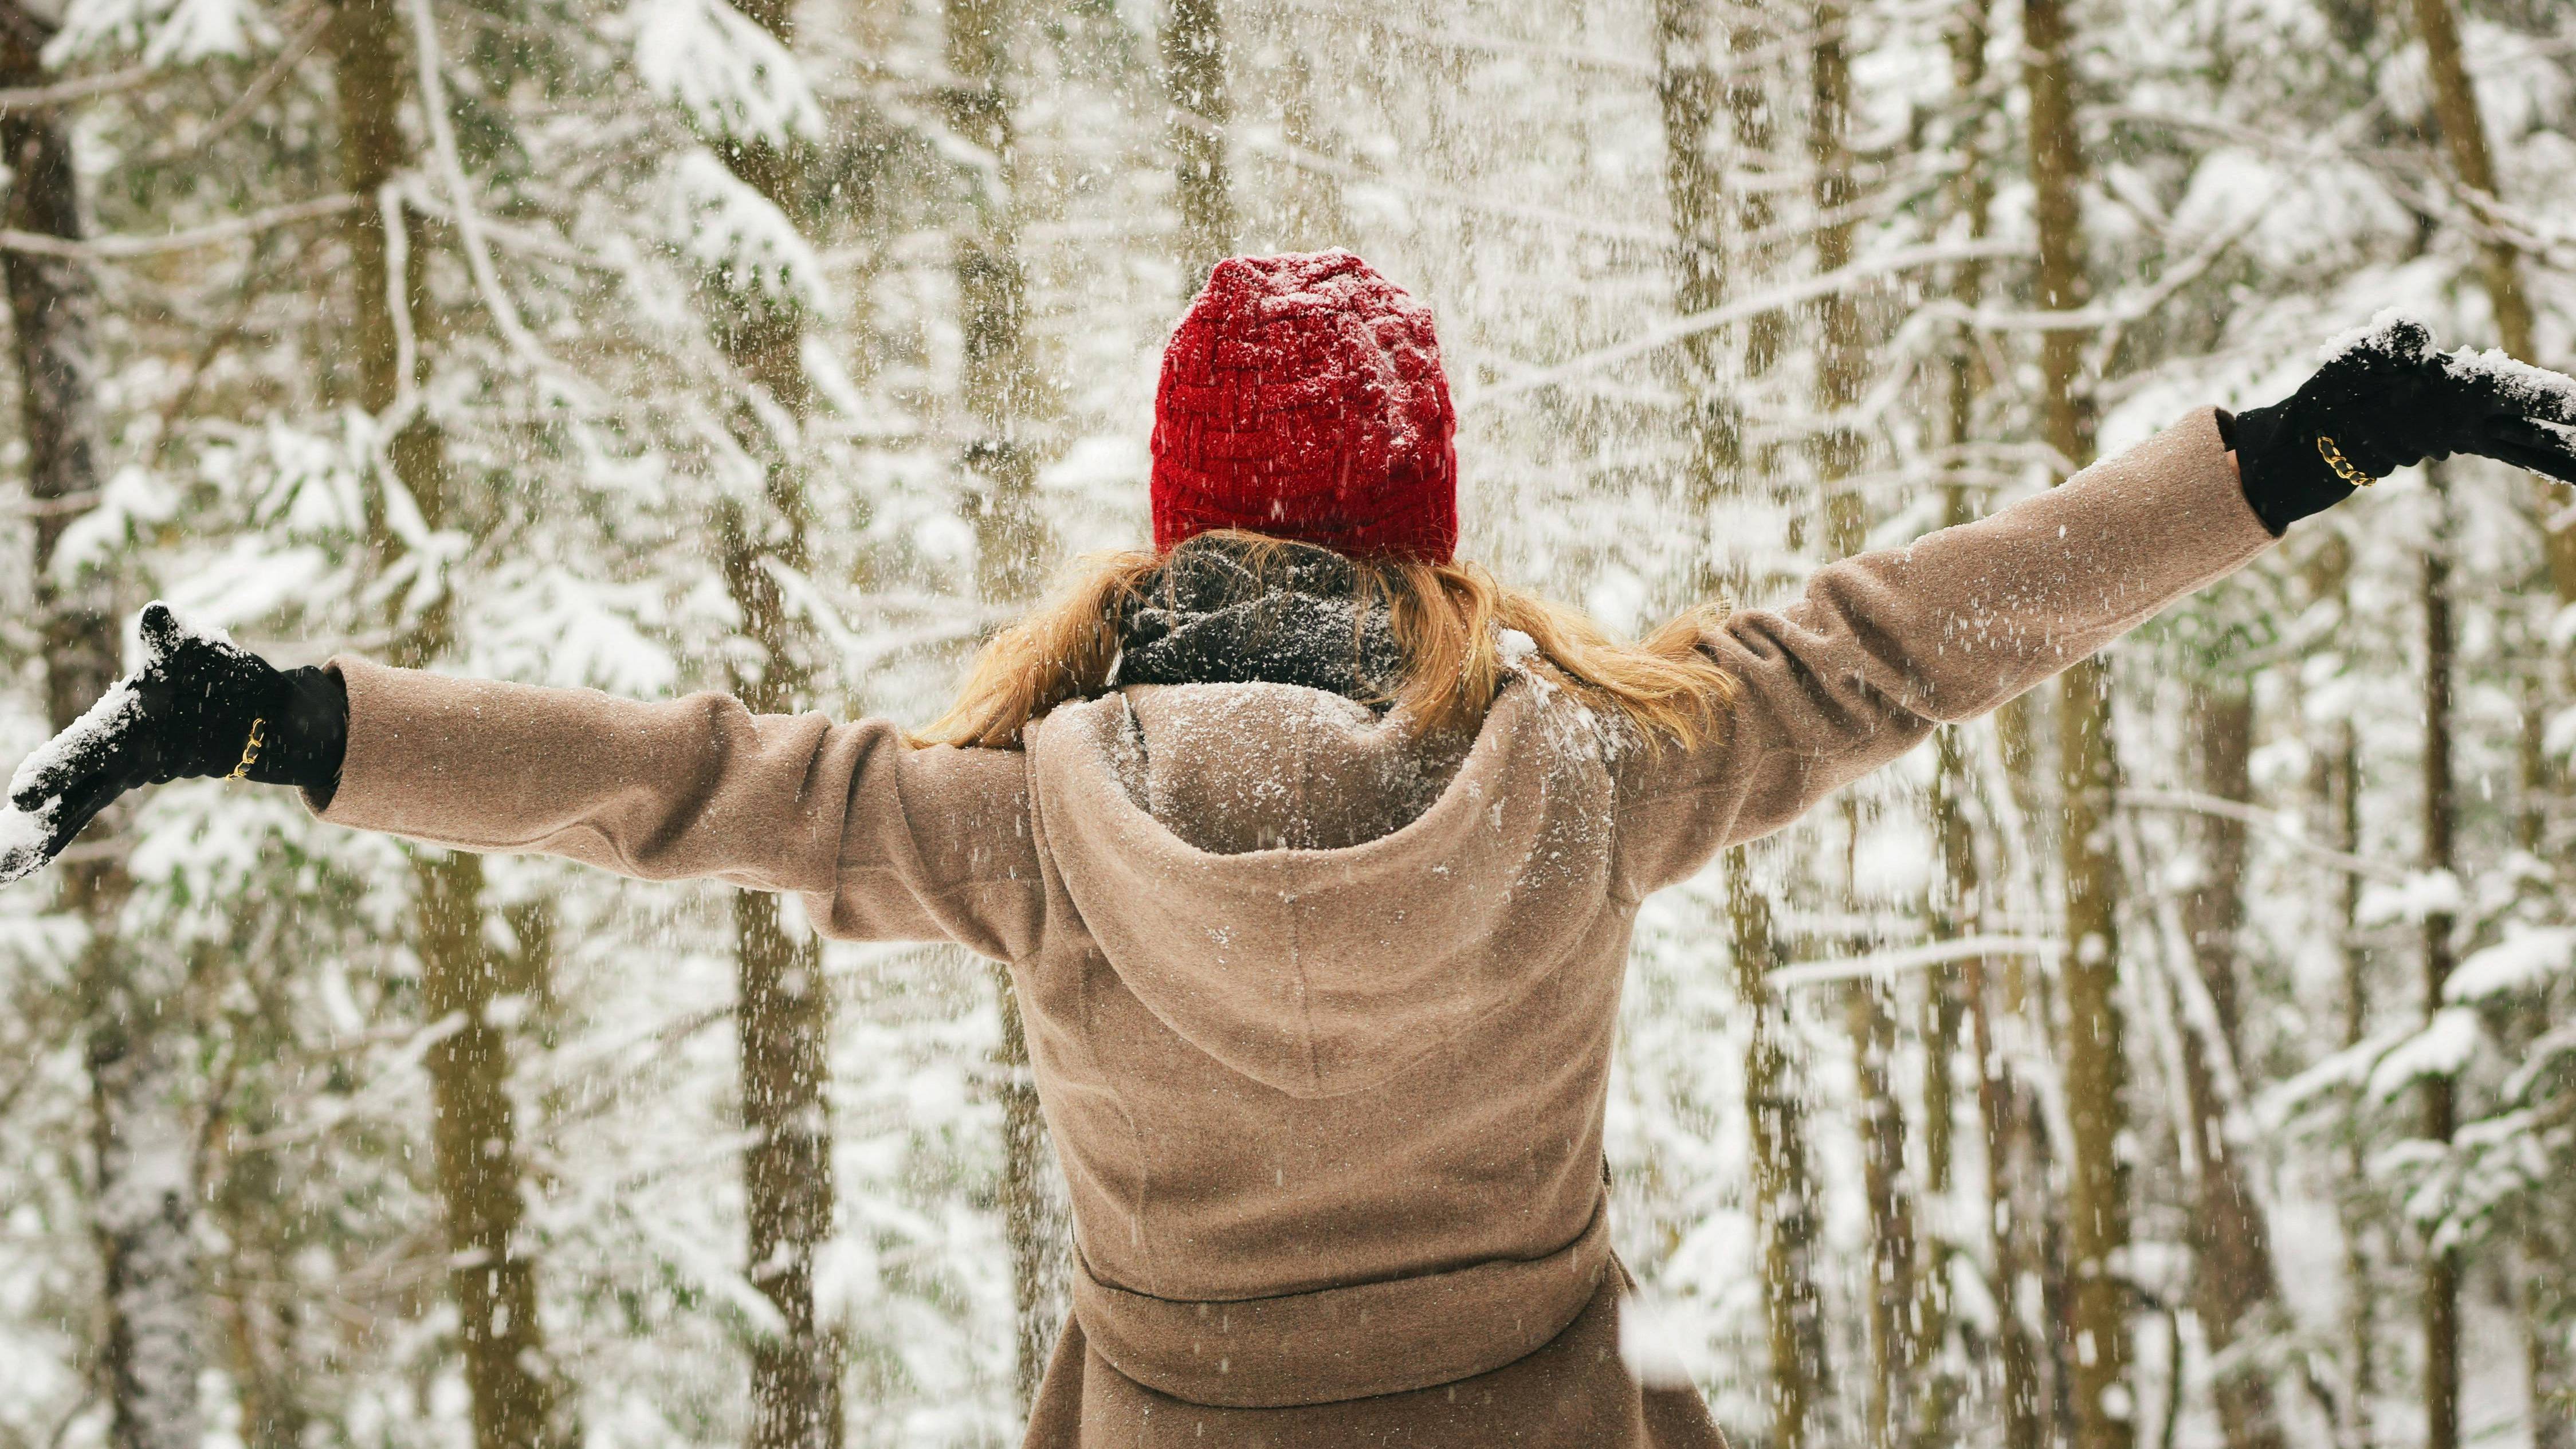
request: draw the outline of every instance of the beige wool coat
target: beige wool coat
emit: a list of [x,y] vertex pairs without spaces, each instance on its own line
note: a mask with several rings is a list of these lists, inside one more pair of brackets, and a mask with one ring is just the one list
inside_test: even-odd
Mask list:
[[707,877],[802,896],[815,926],[833,938],[953,941],[1010,966],[1049,1127],[1071,1189],[1076,1249],[1074,1304],[1027,1439],[1043,1449],[1161,1446],[1703,1446],[1720,1442],[1695,1394],[1642,1388],[1621,1365],[1602,1151],[1606,1087],[1630,929],[1640,901],[1918,743],[1937,725],[1990,711],[2268,547],[2206,410],[2135,449],[1982,521],[1822,568],[1787,608],[1736,612],[1703,643],[1742,686],[1720,739],[1694,751],[1640,747],[1532,673],[1509,680],[1471,741],[1419,747],[1340,696],[1268,683],[1142,686],[1059,707],[1015,750],[908,747],[893,724],[754,715],[720,695],[647,703],[339,662],[350,700],[347,762],[325,819],[467,850],[553,853],[640,878]]

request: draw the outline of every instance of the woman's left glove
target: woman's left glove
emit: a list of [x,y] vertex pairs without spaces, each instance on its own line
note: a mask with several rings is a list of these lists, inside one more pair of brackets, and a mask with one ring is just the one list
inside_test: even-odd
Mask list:
[[2564,481],[2576,483],[2576,379],[2508,359],[2498,352],[2438,354],[2424,325],[2402,317],[2384,317],[2332,356],[2292,397],[2274,405],[2220,418],[2225,443],[2236,451],[2246,501],[2277,537],[2293,522],[2340,502],[2361,485],[2424,459],[2467,453],[2490,457]]
[[94,816],[132,788],[181,778],[215,776],[304,787],[325,801],[336,787],[347,739],[347,691],[336,672],[311,666],[283,672],[224,638],[191,631],[157,601],[141,612],[144,667],[114,684],[86,714],[23,763],[10,783],[10,804],[25,818],[0,821],[0,883],[28,874],[58,855]]

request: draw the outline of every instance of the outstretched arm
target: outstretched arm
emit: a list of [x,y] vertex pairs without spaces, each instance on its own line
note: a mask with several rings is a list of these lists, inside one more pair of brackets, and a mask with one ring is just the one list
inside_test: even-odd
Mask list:
[[1043,895],[1028,824],[1024,760],[1015,752],[912,747],[880,720],[837,726],[819,716],[755,716],[723,695],[642,704],[587,690],[544,689],[338,660],[329,668],[281,672],[221,637],[189,632],[158,604],[144,614],[145,665],[18,772],[0,841],[0,882],[32,871],[59,852],[98,811],[134,787],[211,774],[300,787],[322,819],[472,851],[554,854],[639,878],[711,877],[754,889],[800,892],[822,930],[851,938],[950,940],[1005,960],[1027,952],[1040,926]]
[[2247,502],[2212,410],[2200,411],[2142,445],[1978,522],[1931,533],[1909,545],[1845,559],[1815,572],[1799,600],[1782,609],[1735,611],[1702,642],[1739,685],[1719,738],[1700,749],[1643,754],[1623,777],[1623,868],[1639,891],[1686,878],[1720,848],[1781,829],[1830,792],[1912,748],[1938,724],[1984,714],[2092,653],[2178,598],[2239,567],[2275,541]]
[[345,659],[334,661],[349,691],[348,742],[337,791],[319,811],[325,820],[475,851],[553,854],[646,880],[707,876],[745,887],[805,894],[825,931],[848,938],[954,940],[993,957],[1021,955],[1036,928],[1041,883],[1029,832],[1024,760],[1016,751],[909,746],[895,726],[877,719],[837,725],[819,715],[757,716],[722,694],[646,704],[594,692],[454,678]]
[[2138,447],[1983,520],[1821,568],[1792,606],[1734,614],[1703,641],[1741,686],[1719,740],[1695,751],[1666,750],[1634,759],[1622,776],[1622,867],[1640,893],[1687,877],[1720,848],[1780,829],[1828,793],[1918,743],[1935,725],[1983,714],[2087,656],[2177,599],[2242,566],[2289,527],[2395,468],[2461,451],[2576,482],[2576,381],[2491,354],[2436,354],[2423,327],[2390,314],[2331,348],[2318,372],[2288,400],[2235,417],[2204,409]]

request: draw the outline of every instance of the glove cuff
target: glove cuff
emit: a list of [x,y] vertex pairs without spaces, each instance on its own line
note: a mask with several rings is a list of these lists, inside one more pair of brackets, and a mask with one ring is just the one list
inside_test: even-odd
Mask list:
[[2220,436],[2236,450],[2242,490],[2248,504],[2275,537],[2283,535],[2290,524],[2341,502],[2356,490],[2337,476],[2317,449],[2314,430],[2299,425],[2293,414],[2296,399],[2232,415],[2221,413]]
[[348,703],[345,683],[335,669],[307,666],[283,672],[266,708],[263,745],[245,777],[256,782],[297,786],[309,792],[318,804],[326,804],[337,786],[346,751]]

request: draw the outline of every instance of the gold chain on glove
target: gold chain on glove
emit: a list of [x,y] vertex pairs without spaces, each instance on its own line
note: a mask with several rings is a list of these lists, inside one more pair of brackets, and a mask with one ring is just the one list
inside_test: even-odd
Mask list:
[[2320,434],[2317,440],[2317,449],[2328,466],[2348,485],[2358,488],[2371,486],[2377,479],[2349,462],[2331,437]]
[[225,778],[230,781],[247,780],[249,771],[257,762],[264,746],[264,718],[254,717],[240,761],[230,775]]

